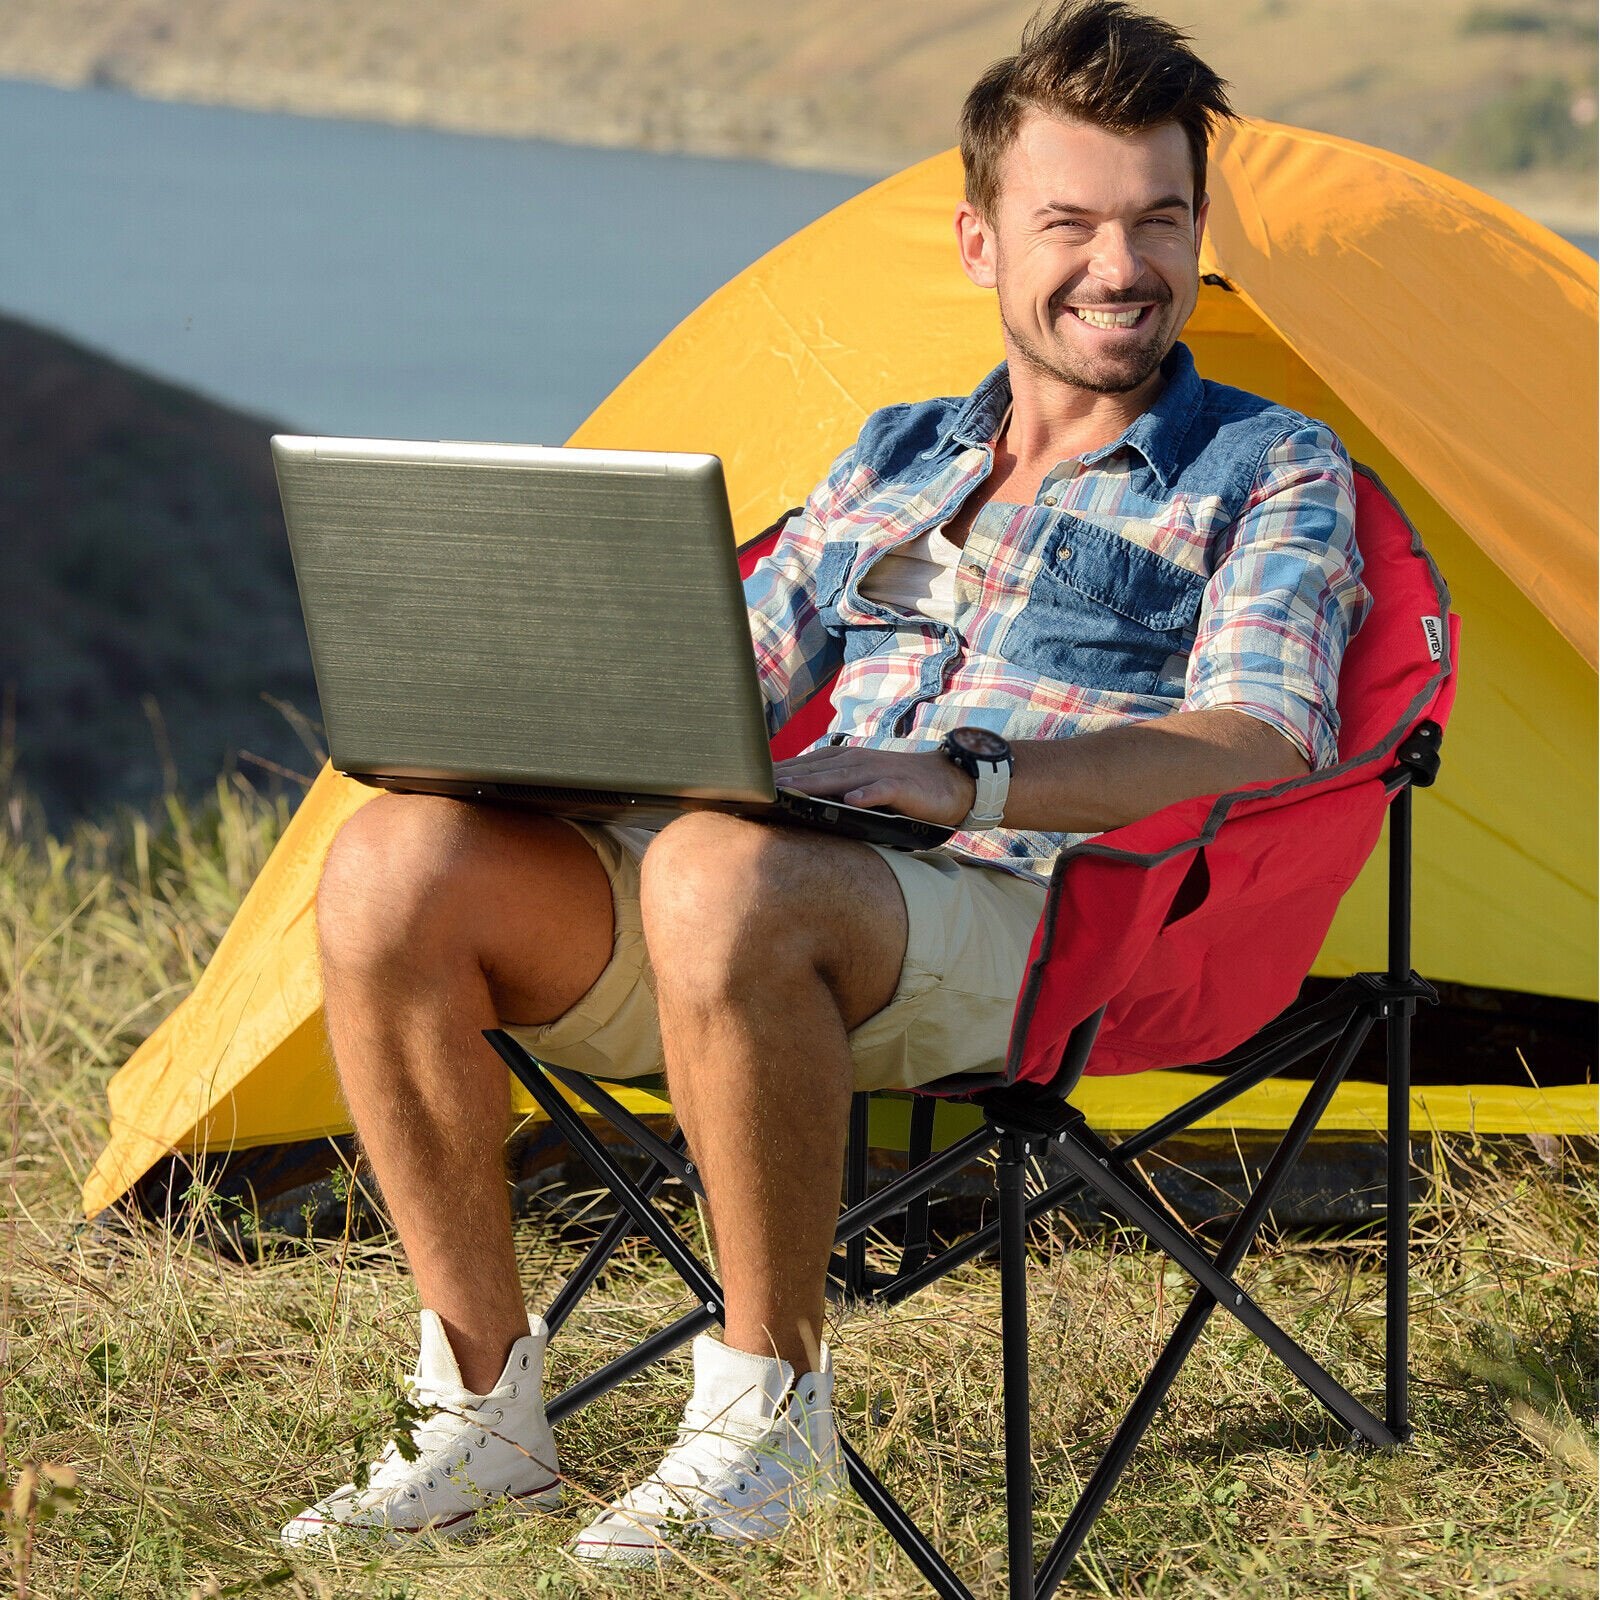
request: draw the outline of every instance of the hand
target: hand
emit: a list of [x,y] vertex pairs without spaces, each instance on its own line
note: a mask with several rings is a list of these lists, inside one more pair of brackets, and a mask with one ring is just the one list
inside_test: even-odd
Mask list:
[[976,802],[976,782],[940,752],[890,751],[852,746],[826,747],[774,764],[778,785],[822,798],[837,798],[852,806],[889,809],[913,818],[958,828]]

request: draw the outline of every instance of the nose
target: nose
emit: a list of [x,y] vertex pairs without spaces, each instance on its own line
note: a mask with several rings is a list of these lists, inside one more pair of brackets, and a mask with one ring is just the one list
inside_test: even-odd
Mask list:
[[1091,276],[1108,289],[1126,291],[1139,281],[1144,272],[1144,264],[1134,245],[1130,232],[1119,225],[1111,224],[1096,230],[1088,268]]

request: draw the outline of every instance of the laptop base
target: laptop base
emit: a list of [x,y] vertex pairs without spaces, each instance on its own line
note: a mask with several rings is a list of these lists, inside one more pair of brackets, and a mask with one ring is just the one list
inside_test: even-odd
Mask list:
[[515,805],[575,820],[643,827],[662,827],[679,815],[696,810],[713,811],[781,825],[797,826],[909,852],[937,848],[954,836],[953,828],[896,814],[857,807],[781,789],[773,802],[707,799],[589,789],[563,788],[496,781],[349,773],[355,780],[396,793],[427,793],[485,803]]

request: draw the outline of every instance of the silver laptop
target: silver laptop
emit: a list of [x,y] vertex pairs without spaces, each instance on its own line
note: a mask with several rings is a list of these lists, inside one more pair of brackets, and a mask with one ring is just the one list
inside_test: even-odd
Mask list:
[[339,771],[383,788],[519,804],[578,818],[653,826],[693,807],[789,821],[899,848],[928,849],[950,838],[952,828],[776,789],[721,463],[715,456],[279,435],[272,448],[331,756]]

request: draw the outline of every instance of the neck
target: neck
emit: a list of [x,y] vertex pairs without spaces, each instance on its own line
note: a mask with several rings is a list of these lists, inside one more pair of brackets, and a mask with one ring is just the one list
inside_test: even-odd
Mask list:
[[1116,394],[1103,394],[1069,385],[1008,352],[1013,405],[1005,441],[1009,453],[1019,460],[1053,462],[1092,451],[1118,439],[1137,417],[1149,409],[1164,388],[1165,380],[1159,368],[1138,389]]

